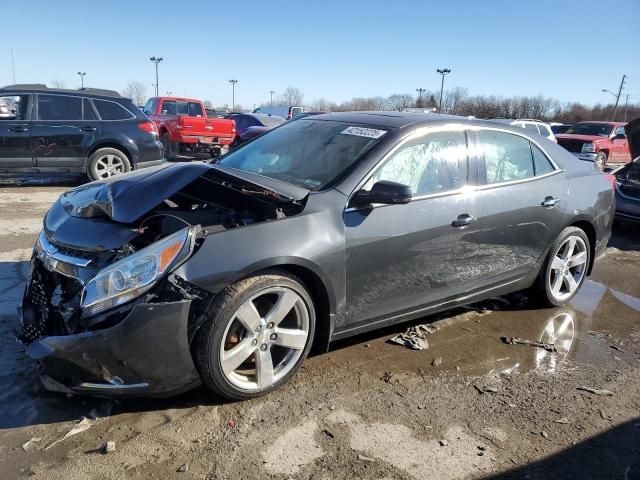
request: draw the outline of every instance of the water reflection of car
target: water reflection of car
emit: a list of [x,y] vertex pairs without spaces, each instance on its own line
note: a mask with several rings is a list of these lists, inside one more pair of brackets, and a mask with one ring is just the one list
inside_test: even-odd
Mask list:
[[631,157],[635,159],[613,173],[616,178],[615,190],[616,196],[616,218],[623,220],[640,221],[640,118],[628,123],[625,127],[625,130],[628,141]]
[[237,134],[232,145],[232,149],[248,141],[261,135],[287,121],[279,116],[255,113],[251,114],[238,113],[227,116],[235,121]]

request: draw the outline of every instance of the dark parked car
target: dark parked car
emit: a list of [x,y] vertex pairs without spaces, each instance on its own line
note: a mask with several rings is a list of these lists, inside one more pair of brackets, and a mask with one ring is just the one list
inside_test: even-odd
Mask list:
[[232,149],[280,125],[286,121],[284,118],[265,114],[254,114],[234,113],[225,118],[231,118],[235,121],[237,134],[232,145]]
[[31,262],[31,271],[22,306],[22,339],[30,356],[40,361],[49,389],[104,395],[172,395],[202,382],[226,398],[245,399],[267,393],[290,379],[313,346],[322,352],[334,340],[521,289],[532,289],[541,305],[565,305],[575,296],[608,240],[613,219],[613,190],[610,181],[590,163],[580,162],[559,146],[524,129],[483,121],[440,115],[383,112],[326,114],[290,122],[224,156],[217,164],[194,163],[166,165],[86,185],[64,193],[47,214]]
[[640,119],[636,119],[625,126],[626,135],[628,140],[631,156],[634,160],[630,162],[615,172],[616,184],[616,217],[623,220],[640,221]]
[[42,172],[76,172],[85,173],[93,180],[99,179],[159,164],[164,161],[155,125],[130,99],[122,97],[115,91],[92,89],[69,90],[48,88],[44,85],[12,85],[0,89],[0,104],[14,104],[11,115],[0,115],[0,172],[5,173],[21,172],[25,173]]

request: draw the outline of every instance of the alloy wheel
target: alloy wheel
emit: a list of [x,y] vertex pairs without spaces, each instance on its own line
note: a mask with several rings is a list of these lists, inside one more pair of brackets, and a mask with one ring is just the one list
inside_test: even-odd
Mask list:
[[582,238],[576,235],[571,235],[563,242],[553,257],[547,279],[550,292],[556,300],[563,301],[573,296],[580,286],[584,278],[587,267],[588,253],[586,244]]
[[125,165],[122,159],[115,155],[111,154],[107,154],[97,159],[95,166],[96,174],[97,178],[106,178],[126,172],[125,171]]
[[271,287],[259,292],[243,303],[237,310],[224,331],[219,357],[222,371],[228,382],[244,391],[255,392],[266,390],[285,376],[296,366],[302,355],[309,336],[309,312],[307,304],[298,293],[288,287]]

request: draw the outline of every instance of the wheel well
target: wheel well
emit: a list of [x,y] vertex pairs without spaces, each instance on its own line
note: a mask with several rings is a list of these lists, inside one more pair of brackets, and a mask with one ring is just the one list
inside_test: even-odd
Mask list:
[[316,324],[314,340],[312,352],[323,352],[327,350],[330,342],[331,327],[330,322],[330,299],[326,287],[320,277],[310,269],[297,265],[285,264],[287,265],[277,265],[275,267],[289,272],[299,278],[307,287],[314,303],[316,312]]
[[587,272],[587,275],[590,275],[594,264],[595,258],[596,233],[596,229],[590,222],[585,220],[581,220],[570,225],[579,228],[585,232],[589,241],[590,251],[590,261]]
[[127,157],[129,161],[132,170],[134,169],[134,165],[132,159],[131,153],[124,147],[120,144],[115,142],[104,142],[106,143],[101,143],[93,147],[89,152],[88,157],[89,157],[99,149],[104,148],[113,148],[118,150],[124,153]]
[[608,158],[609,154],[609,150],[605,148],[602,149],[598,151],[601,152],[605,153]]

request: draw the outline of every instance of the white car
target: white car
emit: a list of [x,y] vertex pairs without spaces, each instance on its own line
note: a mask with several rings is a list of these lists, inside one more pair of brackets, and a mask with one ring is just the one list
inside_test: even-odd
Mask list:
[[555,143],[558,143],[553,133],[549,124],[539,120],[529,119],[516,119],[492,118],[488,120],[490,120],[508,124],[516,126],[538,133],[543,136],[544,136]]

